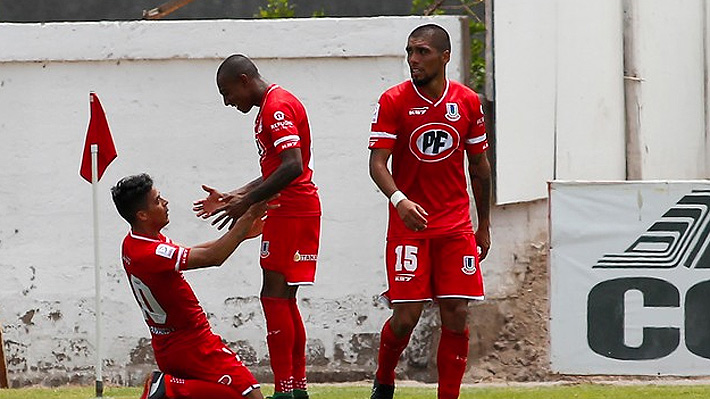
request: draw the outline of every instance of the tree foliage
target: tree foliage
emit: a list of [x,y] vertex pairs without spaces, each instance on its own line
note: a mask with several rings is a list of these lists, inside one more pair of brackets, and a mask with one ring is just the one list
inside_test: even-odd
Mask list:
[[255,16],[259,18],[265,19],[286,18],[293,18],[295,15],[295,4],[289,3],[289,0],[267,0],[266,8],[260,7],[258,12]]
[[[259,7],[259,11],[254,17],[265,19],[286,18],[294,18],[296,6],[295,2],[289,2],[289,0],[267,0],[266,8]],[[325,12],[322,8],[321,10],[317,10],[312,13],[311,17],[316,18],[325,16]]]

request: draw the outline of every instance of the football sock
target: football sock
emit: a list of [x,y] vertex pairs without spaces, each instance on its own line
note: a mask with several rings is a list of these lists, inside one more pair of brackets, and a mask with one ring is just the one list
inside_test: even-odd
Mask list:
[[274,391],[282,393],[293,391],[293,361],[294,335],[294,327],[288,298],[261,297],[261,301],[267,325],[267,343],[269,351],[271,367],[274,375]]
[[411,334],[401,338],[396,337],[390,326],[390,318],[384,324],[381,334],[378,358],[378,365],[376,373],[376,380],[381,384],[394,385],[395,375],[395,370],[401,354],[408,344]]
[[210,382],[199,380],[187,380],[165,375],[166,397],[170,399],[212,399],[216,398],[227,399],[243,399],[241,393],[226,385],[214,382]]
[[306,391],[307,387],[306,372],[306,346],[307,340],[305,327],[298,307],[296,298],[291,298],[289,303],[293,322],[294,330],[293,365],[293,379],[294,396],[296,396],[295,390]]
[[442,326],[441,337],[438,349],[437,359],[438,377],[438,399],[454,399],[458,398],[463,375],[465,371],[467,360],[469,341],[469,332],[468,328],[463,332],[459,333],[448,329]]

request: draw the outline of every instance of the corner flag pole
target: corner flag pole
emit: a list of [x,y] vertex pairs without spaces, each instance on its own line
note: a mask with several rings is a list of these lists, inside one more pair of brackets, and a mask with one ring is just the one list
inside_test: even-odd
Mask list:
[[93,215],[94,254],[95,274],[95,301],[96,323],[96,365],[95,369],[96,379],[95,381],[96,397],[99,398],[103,397],[102,362],[102,329],[101,292],[99,254],[99,230],[98,207],[98,144],[91,144],[92,195]]

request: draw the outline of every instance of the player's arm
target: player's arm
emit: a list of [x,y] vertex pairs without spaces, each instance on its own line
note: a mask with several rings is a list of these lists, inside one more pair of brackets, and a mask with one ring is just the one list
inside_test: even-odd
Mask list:
[[[216,240],[200,244],[192,247],[189,253],[185,270],[194,269],[212,266],[220,266],[248,236],[254,233],[253,227],[256,225],[258,229],[263,225],[258,222],[267,210],[267,201],[261,201],[252,206],[236,221],[235,225],[222,236]],[[268,208],[276,207],[276,205],[269,205]]]
[[[371,148],[369,163],[369,170],[371,178],[383,193],[393,204],[406,227],[414,231],[418,231],[426,228],[427,221],[426,217],[428,214],[420,205],[408,199],[405,194],[398,190],[393,178],[387,166],[387,162],[391,154],[391,150],[387,148]],[[400,198],[393,198],[394,193],[400,193],[394,196]]]
[[474,153],[467,151],[469,166],[469,173],[475,201],[478,223],[478,227],[475,233],[477,245],[481,248],[480,260],[486,257],[491,244],[490,233],[490,215],[491,193],[491,167],[486,152],[478,153]]
[[263,182],[263,178],[260,176],[243,186],[233,190],[227,193],[226,195],[234,196],[245,195],[261,184]]
[[212,222],[213,226],[221,222],[218,229],[225,227],[228,223],[241,215],[248,207],[257,202],[262,201],[278,193],[286,187],[293,181],[301,175],[303,171],[303,165],[301,149],[297,147],[286,149],[279,153],[281,163],[273,173],[266,179],[255,185],[251,190],[241,197],[235,197],[217,210],[218,217]]

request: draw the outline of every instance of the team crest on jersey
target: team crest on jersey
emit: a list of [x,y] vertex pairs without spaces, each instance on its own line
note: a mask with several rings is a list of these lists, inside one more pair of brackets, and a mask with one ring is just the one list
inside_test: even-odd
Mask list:
[[261,258],[265,258],[269,256],[270,255],[269,248],[269,241],[264,241],[261,243],[261,247],[260,254]]
[[156,247],[155,254],[157,255],[166,258],[171,259],[176,250],[176,248],[166,244],[160,244]]
[[410,150],[416,158],[423,162],[437,162],[447,158],[456,151],[460,143],[460,136],[457,130],[453,126],[442,123],[428,123],[417,128],[410,136]]
[[458,104],[456,103],[446,103],[446,112],[445,117],[450,121],[454,122],[459,120],[461,116],[460,116]]
[[476,266],[475,257],[473,256],[464,256],[463,259],[463,265],[462,269],[463,273],[467,275],[471,275],[475,274],[477,270]]
[[281,111],[276,111],[273,116],[275,120],[280,121],[284,120],[285,116],[283,112]]

